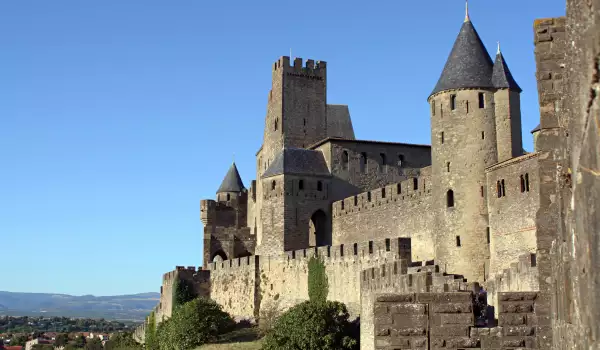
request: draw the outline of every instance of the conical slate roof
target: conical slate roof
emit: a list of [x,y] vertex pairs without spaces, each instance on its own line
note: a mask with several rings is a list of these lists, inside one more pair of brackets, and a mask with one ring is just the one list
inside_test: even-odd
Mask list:
[[226,192],[242,192],[245,188],[242,181],[235,163],[232,164],[227,173],[224,179],[217,192],[217,193]]
[[431,94],[432,95],[442,91],[464,88],[493,88],[492,80],[493,62],[472,23],[467,17],[461,29],[446,63],[440,78]]
[[512,90],[520,93],[522,90],[516,82],[513,77],[504,58],[504,57],[499,50],[493,68],[492,82],[495,88],[504,88]]

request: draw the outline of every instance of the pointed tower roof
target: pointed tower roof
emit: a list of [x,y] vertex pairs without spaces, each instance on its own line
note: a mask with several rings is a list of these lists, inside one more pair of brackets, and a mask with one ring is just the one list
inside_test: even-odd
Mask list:
[[235,162],[233,162],[217,192],[217,193],[226,192],[242,192],[245,188],[242,181],[237,168]]
[[498,50],[496,58],[493,69],[492,80],[494,87],[499,89],[504,88],[512,90],[520,93],[522,90],[516,82],[513,77],[504,58],[504,57],[500,50],[500,46],[498,42]]
[[465,19],[439,80],[431,94],[432,95],[442,91],[464,88],[493,88],[492,79],[493,62],[472,23],[469,15],[467,6],[467,11]]

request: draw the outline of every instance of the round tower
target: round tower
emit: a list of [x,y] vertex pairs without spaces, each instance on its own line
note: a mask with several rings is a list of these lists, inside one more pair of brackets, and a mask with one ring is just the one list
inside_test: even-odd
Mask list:
[[241,196],[245,195],[247,191],[243,184],[237,168],[235,162],[233,162],[219,188],[217,191],[217,202],[230,204],[238,202]]
[[432,195],[433,205],[435,212],[435,255],[436,263],[447,272],[464,275],[469,281],[483,281],[489,258],[489,248],[487,239],[488,219],[486,196],[486,179],[485,168],[497,162],[497,150],[494,99],[495,89],[492,82],[493,62],[482,42],[469,17],[467,8],[467,15],[438,82],[428,100],[431,107],[432,167],[433,184]]

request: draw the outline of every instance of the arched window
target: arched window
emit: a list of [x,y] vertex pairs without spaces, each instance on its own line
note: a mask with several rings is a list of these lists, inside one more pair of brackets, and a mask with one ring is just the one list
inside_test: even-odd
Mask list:
[[349,170],[349,156],[347,151],[343,151],[342,157],[342,161],[343,167],[347,170]]
[[276,182],[274,179],[271,184],[271,189],[274,190],[275,190],[276,186]]
[[404,155],[400,154],[398,156],[398,166],[402,166],[404,162]]
[[401,194],[402,192],[401,187],[401,183],[398,183],[397,186],[397,194]]
[[456,95],[454,94],[450,96],[450,106],[451,110],[455,110],[456,108]]
[[454,196],[453,189],[452,191],[451,189],[447,191],[447,208],[454,207]]
[[484,108],[485,106],[485,104],[484,93],[479,93],[479,108]]
[[370,190],[367,194],[367,198],[370,203],[371,201],[371,194]]
[[322,183],[323,182],[319,181],[317,183],[317,189],[318,191],[322,191]]
[[418,190],[418,180],[417,178],[413,178],[413,188],[414,190]]

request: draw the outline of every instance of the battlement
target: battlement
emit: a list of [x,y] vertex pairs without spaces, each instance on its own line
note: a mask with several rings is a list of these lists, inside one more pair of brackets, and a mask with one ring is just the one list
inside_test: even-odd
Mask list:
[[326,62],[322,61],[316,61],[312,59],[307,59],[304,65],[302,58],[295,58],[292,65],[290,61],[290,57],[286,56],[281,56],[273,65],[273,72],[283,72],[283,74],[290,76],[306,77],[311,79],[322,80],[326,79]]
[[334,218],[378,207],[395,202],[417,200],[430,195],[432,185],[430,181],[431,176],[425,175],[414,177],[407,180],[382,187],[373,189],[369,191],[363,192],[333,203],[332,208]]
[[208,268],[213,271],[220,270],[229,270],[233,269],[255,267],[255,263],[259,257],[255,255],[250,256],[232,259],[226,260],[219,262],[213,262],[208,264]]
[[163,285],[172,285],[178,275],[180,279],[199,281],[204,280],[208,280],[209,276],[208,271],[202,269],[202,267],[188,266],[189,267],[180,266],[176,266],[175,270],[163,274]]

